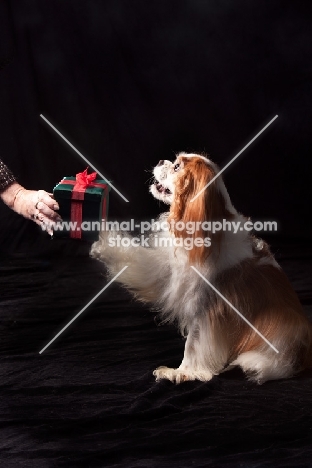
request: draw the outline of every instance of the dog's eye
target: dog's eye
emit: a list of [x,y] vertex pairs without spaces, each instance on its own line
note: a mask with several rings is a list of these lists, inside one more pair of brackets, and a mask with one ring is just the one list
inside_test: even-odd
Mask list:
[[178,171],[180,167],[180,164],[178,163],[174,165],[174,171]]

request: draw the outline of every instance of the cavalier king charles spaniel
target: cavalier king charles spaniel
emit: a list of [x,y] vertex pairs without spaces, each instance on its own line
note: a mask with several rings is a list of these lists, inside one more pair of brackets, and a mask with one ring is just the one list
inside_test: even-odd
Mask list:
[[[183,360],[178,368],[159,367],[153,373],[157,380],[166,379],[178,383],[191,380],[209,381],[213,376],[237,366],[241,367],[249,379],[260,384],[268,380],[291,377],[300,370],[312,366],[312,328],[290,283],[271,253],[267,244],[251,234],[249,230],[240,227],[235,233],[226,222],[243,226],[248,220],[233,207],[217,166],[206,157],[195,154],[180,153],[174,162],[161,160],[153,170],[154,178],[150,191],[154,197],[171,206],[169,212],[161,215],[149,237],[149,247],[133,245],[128,241],[125,246],[110,242],[117,232],[104,230],[91,248],[91,255],[105,263],[112,278],[124,267],[128,266],[117,279],[140,301],[150,304],[159,311],[164,321],[177,323],[181,332],[186,338]],[[221,224],[226,230],[210,230],[207,238],[207,226]],[[165,221],[169,229],[160,229]],[[130,234],[118,233],[131,240]]]

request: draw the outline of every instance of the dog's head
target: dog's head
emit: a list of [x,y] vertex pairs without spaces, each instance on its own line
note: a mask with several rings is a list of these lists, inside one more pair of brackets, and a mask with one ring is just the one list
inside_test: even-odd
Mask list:
[[193,199],[196,195],[196,198],[203,198],[202,193],[198,195],[218,173],[218,169],[216,165],[206,157],[195,154],[179,153],[174,162],[166,160],[160,160],[158,164],[153,170],[154,178],[154,182],[149,188],[154,197],[170,205],[177,201],[177,198],[188,198]]
[[[194,229],[193,238],[203,238],[207,236],[207,232],[203,232],[202,223],[207,222],[219,221],[230,216],[233,209],[227,192],[222,180],[221,176],[217,176],[219,171],[216,165],[206,157],[195,154],[180,153],[177,157],[174,162],[163,160],[159,161],[153,172],[155,178],[150,190],[154,197],[170,205],[170,211],[168,221],[173,221],[173,226],[179,221],[183,223],[185,227],[189,223],[193,223]],[[190,259],[202,262],[209,253],[211,251],[203,246],[198,247],[194,247],[190,253]],[[185,230],[177,230],[173,228],[173,232],[175,236],[184,238],[189,237],[189,233]],[[214,237],[220,238],[220,234]]]

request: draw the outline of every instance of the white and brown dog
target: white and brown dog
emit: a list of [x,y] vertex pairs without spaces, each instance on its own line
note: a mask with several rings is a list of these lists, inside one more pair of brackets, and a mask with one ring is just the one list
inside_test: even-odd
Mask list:
[[[256,238],[245,229],[211,232],[208,242],[204,224],[216,222],[235,222],[242,226],[248,220],[237,212],[231,202],[221,176],[216,177],[219,168],[207,158],[199,155],[180,153],[174,162],[162,161],[154,168],[154,182],[149,189],[154,197],[170,205],[170,211],[159,219],[167,221],[171,229],[151,235],[151,247],[134,246],[120,247],[110,245],[109,239],[117,234],[113,232],[102,232],[98,241],[92,245],[91,256],[104,261],[112,278],[125,266],[129,266],[117,279],[141,301],[151,304],[159,310],[164,320],[177,323],[186,340],[184,356],[181,364],[177,369],[160,367],[153,372],[157,380],[165,378],[177,383],[189,380],[209,381],[216,374],[239,365],[250,379],[258,383],[269,380],[289,377],[312,364],[312,328],[302,309],[298,299],[287,278],[270,252],[266,243]],[[175,240],[180,242],[159,245],[159,237]],[[191,224],[195,229],[189,230]]]

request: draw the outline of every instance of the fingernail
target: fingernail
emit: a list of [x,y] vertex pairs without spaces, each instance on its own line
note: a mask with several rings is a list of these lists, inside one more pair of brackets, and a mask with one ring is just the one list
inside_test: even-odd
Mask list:
[[59,205],[55,204],[54,203],[53,208],[54,210],[58,210],[59,209]]

